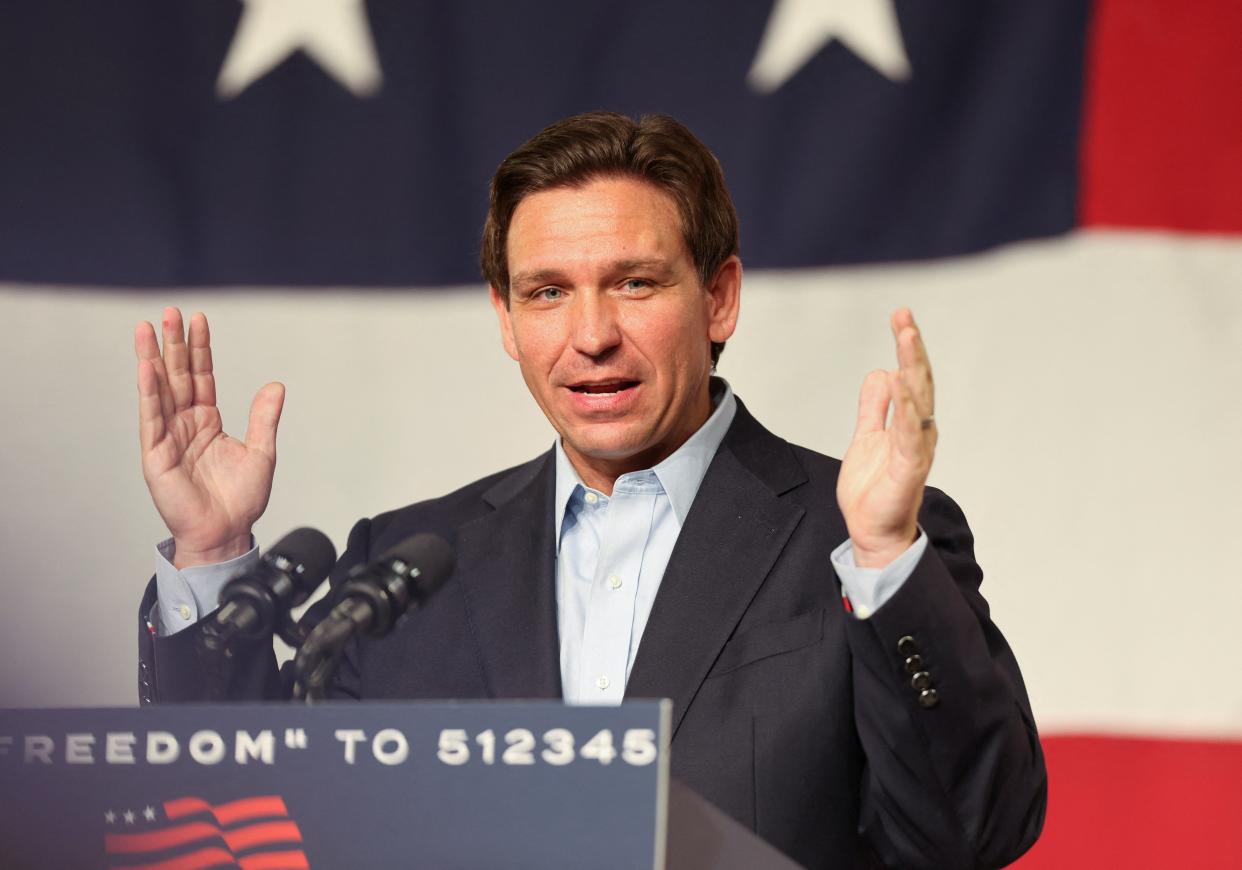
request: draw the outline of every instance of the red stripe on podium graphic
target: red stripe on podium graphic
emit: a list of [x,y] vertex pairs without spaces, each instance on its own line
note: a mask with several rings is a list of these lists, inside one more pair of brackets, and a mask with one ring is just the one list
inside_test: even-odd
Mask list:
[[234,865],[236,861],[235,857],[226,850],[218,848],[207,848],[184,854],[165,860],[142,864],[114,866],[111,870],[205,870],[205,868],[226,867]]
[[168,801],[164,804],[165,814],[171,821],[198,814],[211,814],[220,825],[229,825],[249,819],[268,817],[282,817],[288,815],[287,807],[280,796],[257,796],[216,805],[212,805],[199,798],[187,797]]
[[167,860],[137,865],[128,865],[114,868],[114,870],[202,870],[219,867],[239,867],[243,870],[311,870],[305,854],[299,850],[261,853],[239,858],[222,849],[204,849]]
[[1180,740],[1094,735],[1060,735],[1044,737],[1043,744],[1049,772],[1049,806],[1044,832],[1036,846],[1013,866],[1024,870],[1098,868],[1205,870],[1242,867],[1242,836],[1238,834],[1242,810],[1242,740]]
[[197,823],[133,834],[105,834],[105,851],[111,854],[127,854],[159,851],[210,839],[222,839],[229,848],[235,852],[276,843],[293,843],[302,841],[300,830],[294,821],[264,823],[226,830],[208,823]]
[[222,831],[219,827],[208,823],[193,823],[139,833],[105,835],[105,851],[111,854],[143,853],[163,850],[221,836]]
[[226,831],[223,835],[226,843],[235,852],[241,852],[261,846],[283,843],[302,843],[302,837],[299,827],[292,821],[269,822]]

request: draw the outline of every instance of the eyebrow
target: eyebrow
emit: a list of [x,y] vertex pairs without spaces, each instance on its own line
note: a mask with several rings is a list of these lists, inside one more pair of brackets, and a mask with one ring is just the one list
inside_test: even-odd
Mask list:
[[672,267],[670,263],[661,259],[654,259],[640,260],[624,260],[613,263],[610,271],[617,273],[651,270],[657,270],[666,272],[670,271]]
[[[629,272],[649,270],[658,270],[666,273],[671,270],[671,265],[668,261],[661,259],[631,259],[616,261],[610,264],[605,271],[609,274],[620,274]],[[522,285],[554,283],[564,282],[564,274],[556,269],[545,269],[520,273],[510,277],[510,287]]]
[[561,278],[561,273],[555,270],[539,270],[537,271],[516,274],[510,277],[510,287],[515,286],[536,283],[536,284],[555,283]]

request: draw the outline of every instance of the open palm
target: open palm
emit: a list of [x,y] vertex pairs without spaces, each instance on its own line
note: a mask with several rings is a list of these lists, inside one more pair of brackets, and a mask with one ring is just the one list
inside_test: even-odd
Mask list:
[[908,308],[894,312],[891,325],[896,343],[899,368],[894,371],[873,371],[865,378],[860,394],[858,420],[854,436],[844,458],[837,486],[837,497],[853,543],[857,564],[866,567],[881,567],[903,552],[914,540],[917,533],[917,516],[934,453],[938,433],[933,420],[934,388],[929,362],[918,329]]
[[173,307],[164,311],[162,355],[151,323],[140,323],[135,330],[135,349],[138,359],[139,423],[143,473],[156,507],[176,542],[175,564],[179,567],[228,559],[248,549],[251,528],[265,509],[270,495],[276,459],[276,433],[284,398],[284,386],[275,382],[260,389],[252,404],[244,442],[224,433],[216,399],[208,323],[202,313],[192,316],[187,343],[180,311]]

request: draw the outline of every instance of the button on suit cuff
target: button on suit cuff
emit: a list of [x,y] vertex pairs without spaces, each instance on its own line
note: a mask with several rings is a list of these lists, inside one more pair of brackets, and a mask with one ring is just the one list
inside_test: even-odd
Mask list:
[[867,619],[894,595],[911,575],[926,550],[928,538],[920,527],[917,539],[898,557],[882,569],[858,567],[855,562],[852,542],[848,539],[833,551],[830,558],[855,617],[861,619]]
[[221,563],[191,567],[178,571],[172,563],[175,553],[175,541],[170,537],[156,546],[155,570],[158,618],[155,622],[158,636],[169,636],[195,623],[202,616],[218,608],[221,589],[228,581],[252,568],[260,556],[252,535],[251,550],[235,558]]

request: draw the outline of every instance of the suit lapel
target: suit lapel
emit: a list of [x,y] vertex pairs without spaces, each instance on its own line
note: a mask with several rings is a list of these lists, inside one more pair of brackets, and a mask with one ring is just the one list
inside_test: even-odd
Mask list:
[[804,514],[804,508],[778,496],[805,481],[805,474],[787,443],[764,430],[739,402],[737,416],[704,478],[668,564],[627,685],[626,698],[669,697],[674,702],[673,735],[706,676]]
[[482,496],[495,510],[459,529],[457,575],[465,590],[468,620],[478,646],[489,692],[495,698],[559,698],[561,694],[556,601],[552,510],[555,464],[550,453],[505,478]]

